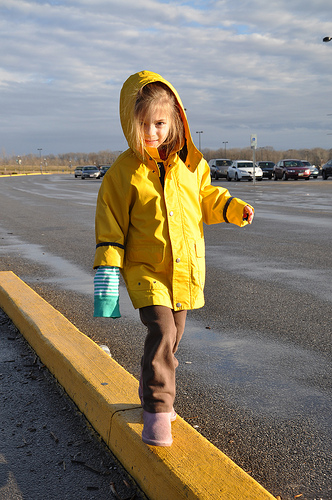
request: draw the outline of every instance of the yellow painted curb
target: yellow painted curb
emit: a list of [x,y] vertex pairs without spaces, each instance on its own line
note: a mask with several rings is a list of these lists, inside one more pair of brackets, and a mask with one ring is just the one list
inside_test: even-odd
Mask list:
[[50,172],[45,172],[41,173],[35,172],[26,172],[26,173],[8,174],[0,174],[0,178],[5,177],[17,177],[24,176],[41,175],[52,175],[52,173]]
[[183,499],[216,500],[262,500],[275,498],[250,476],[178,416],[176,421],[172,424],[173,444],[170,448],[150,447],[144,444],[141,439],[142,427],[142,410],[138,396],[138,381],[111,358],[95,343],[85,335],[13,273],[9,272],[0,272],[0,306],[11,319],[30,344],[42,361],[56,378],[122,464],[151,500],[179,500]]

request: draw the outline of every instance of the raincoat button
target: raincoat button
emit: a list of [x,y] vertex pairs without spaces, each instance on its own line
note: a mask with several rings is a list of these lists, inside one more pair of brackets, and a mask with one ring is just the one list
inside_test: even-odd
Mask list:
[[176,259],[176,263],[179,263],[181,260],[182,259],[178,258]]
[[181,303],[176,303],[176,307],[181,307]]
[[172,211],[170,211],[169,214],[171,216],[173,216],[174,212]]

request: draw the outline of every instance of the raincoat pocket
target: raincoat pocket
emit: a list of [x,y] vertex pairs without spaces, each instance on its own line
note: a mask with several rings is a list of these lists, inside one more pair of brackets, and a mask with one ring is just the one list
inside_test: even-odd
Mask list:
[[145,246],[132,246],[126,253],[126,263],[124,275],[128,290],[145,292],[150,291],[164,289],[170,287],[169,278],[170,275],[168,266],[166,266],[164,261],[165,255],[165,248],[161,245],[149,245]]
[[196,284],[200,290],[204,290],[205,280],[205,273],[206,275],[205,266],[205,243],[203,238],[195,241],[195,262],[192,268],[192,283]]
[[196,241],[195,245],[196,255],[198,258],[203,257],[204,259],[205,255],[205,244],[204,239],[199,239],[201,240]]

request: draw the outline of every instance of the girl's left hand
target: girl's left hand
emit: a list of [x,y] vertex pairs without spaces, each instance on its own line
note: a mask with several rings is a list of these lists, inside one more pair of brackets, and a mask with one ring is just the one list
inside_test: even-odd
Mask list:
[[249,225],[250,224],[251,224],[253,220],[254,214],[253,210],[252,209],[249,205],[247,205],[244,207],[243,214],[243,219],[247,221]]

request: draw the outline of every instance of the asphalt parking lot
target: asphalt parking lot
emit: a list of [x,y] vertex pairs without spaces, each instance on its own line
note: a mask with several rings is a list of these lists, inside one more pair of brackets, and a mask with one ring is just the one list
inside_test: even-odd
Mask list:
[[[321,180],[277,182],[264,180],[259,183],[212,181],[254,205],[256,214],[253,225],[243,230],[223,225],[205,227],[207,275],[205,308],[190,314],[184,338],[179,351],[178,389],[176,410],[192,425],[275,495],[287,500],[296,497],[306,499],[331,498],[331,386],[331,307],[332,179]],[[92,318],[92,261],[94,250],[93,224],[95,202],[100,181],[84,181],[64,176],[46,178],[1,180],[0,210],[3,215],[0,231],[1,270],[12,270],[94,340],[108,344],[113,355],[129,372],[138,377],[144,331],[122,288],[121,298],[122,318],[116,323]]]

